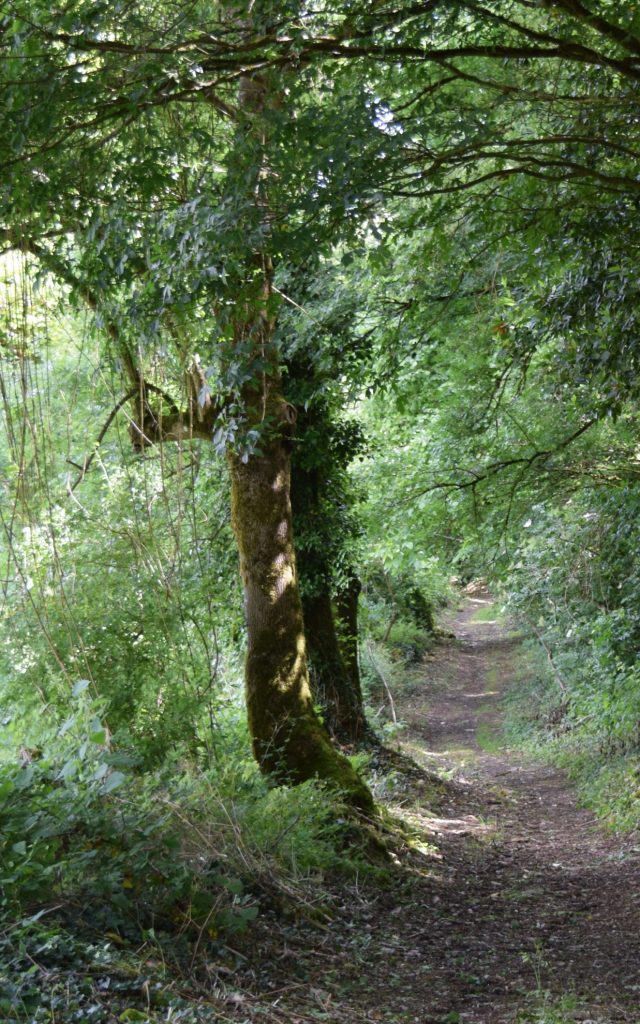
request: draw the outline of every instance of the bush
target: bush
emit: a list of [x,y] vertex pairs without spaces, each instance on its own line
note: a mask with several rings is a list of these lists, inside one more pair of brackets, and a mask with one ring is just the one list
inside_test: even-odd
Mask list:
[[419,627],[412,622],[404,621],[399,621],[393,624],[386,639],[386,644],[393,656],[401,659],[407,664],[419,662],[424,655],[433,647],[434,638],[433,633]]
[[[117,1009],[133,1014],[144,1011],[139,976],[151,973],[140,960],[140,949],[154,949],[153,959],[165,970],[192,973],[196,955],[224,960],[226,944],[249,930],[261,907],[316,915],[322,877],[329,872],[362,870],[367,864],[352,848],[353,835],[339,799],[319,783],[309,782],[294,789],[269,789],[246,750],[222,771],[194,772],[174,763],[155,773],[136,774],[127,757],[112,748],[98,713],[101,707],[83,690],[76,695],[76,710],[62,729],[20,763],[5,761],[0,767],[0,1017],[5,1020],[113,1021]],[[99,986],[107,978],[110,1014],[102,1003]],[[184,1019],[188,1023],[202,1019],[190,1009]],[[158,977],[156,996],[159,1000],[165,987]]]
[[[640,749],[640,669],[637,663],[640,633],[640,485],[628,484],[614,493],[587,488],[559,508],[538,506],[526,525],[526,538],[520,546],[509,578],[509,609],[528,625],[545,651],[545,669],[527,688],[523,703],[540,710],[528,716],[528,733],[547,745],[577,779],[594,809],[627,827],[638,810],[637,786],[633,782]],[[625,780],[624,789],[611,782]]]

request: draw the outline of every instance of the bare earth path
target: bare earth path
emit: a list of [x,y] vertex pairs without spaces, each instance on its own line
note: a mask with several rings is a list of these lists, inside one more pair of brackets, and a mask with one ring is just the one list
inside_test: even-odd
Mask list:
[[[281,960],[284,1009],[288,1020],[333,1022],[382,1021],[392,1024],[499,1024],[524,1021],[640,1024],[640,838],[621,838],[603,832],[590,813],[577,807],[574,791],[560,771],[500,747],[500,697],[513,681],[519,643],[498,623],[474,622],[474,614],[487,601],[477,597],[450,623],[457,639],[441,646],[425,663],[425,680],[398,702],[398,716],[408,724],[403,738],[412,756],[429,771],[449,772],[453,783],[434,816],[433,794],[419,774],[407,784],[400,779],[395,805],[428,836],[435,849],[413,857],[414,873],[401,873],[381,888],[366,883],[345,899],[345,906],[325,932],[294,925],[285,934]],[[556,1018],[543,1008],[562,994],[575,993],[575,1008]]]

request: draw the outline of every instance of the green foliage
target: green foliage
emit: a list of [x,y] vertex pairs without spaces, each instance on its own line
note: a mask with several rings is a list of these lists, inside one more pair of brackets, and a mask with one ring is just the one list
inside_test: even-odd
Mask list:
[[[214,757],[216,723],[227,715],[240,673],[241,614],[235,560],[230,544],[228,487],[221,470],[211,459],[177,445],[139,457],[119,430],[125,417],[122,411],[96,451],[89,449],[116,402],[97,386],[90,362],[101,358],[95,340],[69,312],[54,320],[61,292],[45,288],[23,309],[51,348],[49,369],[58,382],[59,392],[44,385],[36,357],[23,364],[8,358],[1,363],[7,431],[0,446],[8,488],[1,510],[4,529],[1,547],[5,597],[0,612],[4,640],[0,649],[0,708],[17,724],[16,743],[31,744],[29,721],[38,733],[44,708],[54,727],[68,717],[70,690],[79,675],[91,680],[91,692],[105,700],[104,715],[117,741],[134,746],[141,765],[159,765],[169,750],[181,750],[203,763]],[[6,308],[8,328],[19,336],[20,312],[9,302]],[[78,472],[89,453],[97,455],[86,475]],[[17,264],[27,288],[27,269]]]
[[[299,407],[293,499],[304,589],[335,588],[358,572],[365,587],[363,666],[371,696],[385,703],[432,641],[434,612],[449,593],[449,578],[484,575],[508,594],[510,608],[536,632],[551,665],[530,679],[528,728],[546,735],[589,778],[594,801],[631,821],[636,808],[640,710],[638,402],[638,15],[633,5],[556,3],[431,3],[390,9],[366,2],[298,8],[287,0],[231,7],[206,0],[186,4],[16,0],[0,18],[0,236],[9,256],[0,298],[0,378],[6,429],[0,445],[3,586],[1,668],[4,910],[20,919],[4,949],[25,986],[11,990],[4,1011],[27,1019],[88,1018],[91,971],[115,961],[114,945],[71,935],[70,915],[115,931],[114,943],[143,940],[167,953],[174,939],[249,926],[254,907],[240,861],[250,856],[251,873],[301,878],[340,866],[338,811],[319,787],[267,791],[250,765],[238,696],[243,625],[230,540],[227,485],[216,458],[231,448],[248,464],[274,426],[254,409],[268,373],[284,376],[287,397]],[[210,399],[219,410],[206,455],[189,443],[131,445],[131,408],[122,395],[143,380],[154,388],[150,424],[183,407],[194,421]],[[63,999],[57,972],[67,957],[82,961],[72,1006],[45,1004],[28,972],[34,962],[54,971],[53,999]],[[258,338],[260,316],[274,322],[272,345]],[[144,1019],[145,1008],[115,1005],[122,1019]]]
[[387,634],[385,642],[392,655],[408,664],[419,662],[423,656],[433,645],[433,634],[411,622],[403,621],[394,622]]
[[137,779],[130,773],[130,758],[108,746],[106,728],[97,716],[95,702],[86,702],[40,751],[25,752],[22,765],[3,763],[0,784],[3,800],[2,811],[3,915],[21,917],[60,904],[67,912],[75,904],[83,907],[78,919],[134,939],[143,927],[159,926],[169,929],[183,921],[186,928],[197,923],[209,899],[213,922],[217,921],[214,890],[210,900],[207,891],[211,879],[198,861],[188,857],[174,811],[171,790],[162,778]]
[[566,679],[566,728],[578,728],[583,735],[593,737],[605,753],[640,750],[640,689],[636,661],[640,632],[636,611],[640,582],[636,553],[638,541],[637,513],[640,494],[637,485],[629,485],[612,493],[586,489],[559,509],[534,508],[510,578],[510,606],[529,620],[554,652],[555,666],[561,680]]
[[434,644],[436,635],[435,613],[448,601],[450,589],[434,559],[427,572],[416,568],[395,576],[379,568],[376,563],[371,564],[365,580],[363,607],[363,622],[365,631],[373,640],[379,652],[383,647],[390,659],[406,666],[418,663]]
[[361,655],[361,673],[367,708],[367,719],[386,742],[394,742],[400,737],[405,724],[397,714],[396,701],[411,688],[422,684],[423,676],[423,668],[420,664],[406,660],[403,652],[394,651],[391,647],[373,639],[365,634]]
[[[82,510],[60,506],[37,527],[24,527],[21,541],[13,543],[12,555],[27,586],[16,580],[13,601],[4,607],[3,622],[5,637],[0,664],[4,682],[0,699],[6,715],[17,701],[22,714],[38,714],[39,707],[60,718],[65,718],[71,674],[79,670],[91,680],[93,692],[106,699],[109,728],[118,739],[134,741],[145,762],[159,764],[167,750],[182,744],[195,756],[210,758],[215,737],[210,730],[220,707],[223,684],[216,675],[225,648],[230,669],[234,662],[233,637],[238,625],[234,566],[221,544],[218,561],[213,550],[202,551],[190,566],[181,557],[182,544],[193,544],[192,524],[185,522],[172,531],[161,507],[148,519],[153,502],[166,494],[159,466],[128,473],[112,471],[109,487],[95,496],[103,522],[120,524],[112,531],[97,530],[85,503]],[[211,590],[212,575],[217,589]]]
[[225,773],[193,774],[168,765],[162,774],[135,776],[123,756],[105,747],[105,731],[85,688],[78,686],[78,708],[73,721],[25,764],[5,763],[0,768],[1,813],[0,997],[3,1019],[27,1022],[54,1019],[112,1021],[114,1013],[130,1014],[117,1019],[151,1019],[173,1007],[180,1021],[210,1020],[204,1008],[200,1017],[198,992],[181,1002],[170,979],[192,971],[197,958],[226,960],[228,942],[238,942],[264,905],[284,909],[315,912],[323,873],[366,870],[366,862],[345,845],[353,839],[339,801],[316,782],[292,790],[268,790],[248,754]]
[[[524,748],[561,766],[571,777],[583,802],[612,828],[635,831],[640,813],[640,759],[636,746],[613,744],[608,730],[610,715],[601,716],[602,697],[597,692],[597,682],[607,687],[606,676],[596,678],[585,693],[584,673],[577,671],[575,658],[570,661],[564,658],[562,644],[554,647],[554,663],[550,664],[538,640],[532,640],[519,668],[519,682],[507,699],[506,735],[510,746]],[[619,696],[612,706],[625,717],[624,702]],[[637,684],[630,695],[633,704],[637,699]],[[587,711],[581,718],[575,713],[578,706]],[[558,677],[558,666],[561,662],[566,673]]]
[[340,850],[350,831],[346,818],[321,785],[315,782],[307,782],[293,790],[281,787],[270,790],[260,801],[253,804],[242,817],[242,827],[247,847],[256,858],[264,857],[265,853],[290,878],[303,879],[333,871],[352,873],[367,870],[364,857],[358,855],[356,848]]
[[[549,991],[541,989],[531,994],[526,1008],[518,1010],[515,1020],[515,1024],[569,1024],[576,1019],[576,1012],[582,1012],[578,999],[572,994],[556,996]],[[596,1017],[593,1024],[597,1024]]]

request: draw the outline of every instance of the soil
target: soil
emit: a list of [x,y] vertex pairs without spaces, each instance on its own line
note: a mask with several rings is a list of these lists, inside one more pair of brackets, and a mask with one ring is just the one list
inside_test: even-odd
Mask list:
[[[502,732],[502,702],[518,671],[520,640],[498,622],[474,620],[481,608],[487,613],[490,600],[480,592],[448,624],[456,639],[442,642],[426,660],[420,676],[395,703],[398,716],[405,724],[401,746],[416,764],[400,759],[380,788],[390,810],[415,830],[415,841],[400,854],[398,866],[385,881],[368,878],[336,894],[329,923],[264,918],[252,935],[253,947],[244,974],[257,999],[251,1011],[262,1007],[266,1018],[291,1023],[323,1020],[334,1024],[373,1021],[401,1024],[502,1024],[513,1022],[605,1024],[640,1024],[640,837],[607,833],[590,812],[578,807],[575,793],[563,772],[506,747]],[[434,773],[447,782],[434,784]]]

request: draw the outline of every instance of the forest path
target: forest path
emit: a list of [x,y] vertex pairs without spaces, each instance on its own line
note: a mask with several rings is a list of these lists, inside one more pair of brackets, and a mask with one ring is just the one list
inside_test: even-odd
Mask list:
[[[380,1022],[391,1024],[567,1024],[640,1024],[640,849],[637,836],[624,839],[605,833],[590,813],[577,807],[574,790],[560,771],[503,747],[501,700],[523,667],[521,641],[499,622],[485,621],[491,601],[478,594],[448,623],[457,639],[440,644],[425,661],[424,672],[397,701],[397,715],[406,725],[402,747],[429,772],[437,771],[451,777],[438,812],[433,813],[433,787],[425,773],[400,773],[390,809],[414,825],[433,847],[409,856],[413,869],[378,887],[366,881],[348,897],[326,933],[314,934],[299,926],[288,931],[282,976],[289,1021]],[[296,975],[295,992],[287,986]]]
[[[405,742],[413,756],[426,767],[449,770],[458,787],[457,814],[426,823],[434,831],[443,861],[438,905],[443,911],[425,922],[434,986],[443,992],[442,1007],[463,1021],[481,1024],[512,1019],[513,1008],[529,1003],[542,1016],[547,993],[575,994],[581,1010],[567,1011],[567,1019],[587,1019],[599,1022],[640,1022],[640,850],[637,837],[624,840],[605,833],[590,812],[577,807],[575,792],[561,771],[505,748],[501,725],[503,697],[523,670],[521,640],[498,621],[486,620],[492,604],[486,595],[477,595],[449,622],[457,641],[439,647],[426,664],[426,682],[398,703],[398,713],[408,727]],[[424,1016],[424,1024],[439,1017]]]

